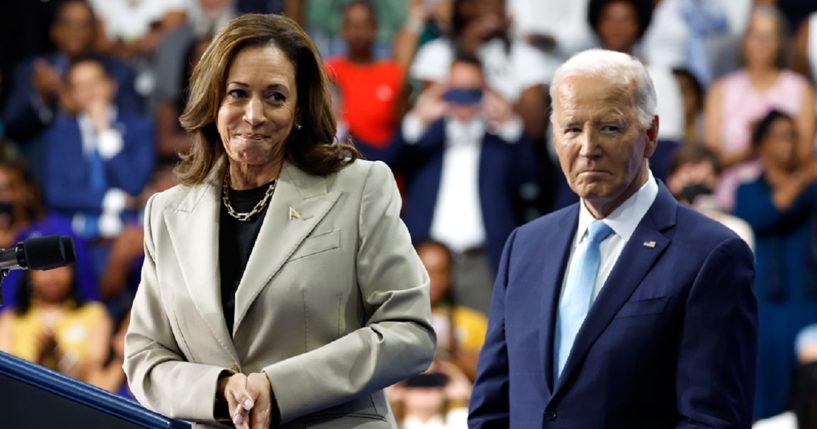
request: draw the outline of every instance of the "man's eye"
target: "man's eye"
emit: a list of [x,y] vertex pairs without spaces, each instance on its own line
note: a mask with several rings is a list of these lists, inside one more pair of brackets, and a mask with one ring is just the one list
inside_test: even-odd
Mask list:
[[577,127],[568,127],[564,129],[564,134],[572,135],[576,134],[581,133],[581,128]]

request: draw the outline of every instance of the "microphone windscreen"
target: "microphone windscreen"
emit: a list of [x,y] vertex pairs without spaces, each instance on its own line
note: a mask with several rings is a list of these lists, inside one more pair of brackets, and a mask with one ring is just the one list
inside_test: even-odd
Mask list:
[[42,270],[46,270],[66,265],[72,264],[76,258],[74,244],[71,238],[67,236],[45,236],[23,240],[23,248],[27,266],[29,269]]

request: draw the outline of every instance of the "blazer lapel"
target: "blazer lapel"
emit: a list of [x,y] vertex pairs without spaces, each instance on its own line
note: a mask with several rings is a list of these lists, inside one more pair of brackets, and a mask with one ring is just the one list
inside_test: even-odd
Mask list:
[[165,219],[187,289],[198,312],[211,332],[225,351],[231,356],[234,361],[238,361],[238,357],[226,325],[220,297],[220,292],[218,251],[219,247],[220,179],[223,166],[222,161],[202,184],[193,186],[175,211],[165,212]]
[[236,293],[234,334],[238,329],[249,308],[260,293],[278,272],[293,253],[331,209],[340,195],[340,191],[327,192],[326,178],[307,174],[289,163],[285,163],[276,188]]
[[675,225],[675,221],[677,202],[659,181],[659,191],[653,204],[639,224],[629,241],[625,246],[606,282],[593,304],[576,337],[564,368],[553,393],[554,397],[558,394],[580,365],[588,350],[606,328],[622,306],[627,301],[671,241],[663,231]]
[[[543,328],[540,332],[541,349],[543,353],[543,360],[545,383],[548,392],[552,392],[554,383],[553,377],[554,359],[554,350],[553,346],[557,308],[565,269],[578,221],[578,205],[573,205],[563,213],[561,217],[554,220],[551,226],[545,230],[549,235],[545,236],[539,248],[541,253],[535,260],[541,262],[541,272],[535,282],[543,290],[539,325]],[[562,255],[555,259],[553,255]]]

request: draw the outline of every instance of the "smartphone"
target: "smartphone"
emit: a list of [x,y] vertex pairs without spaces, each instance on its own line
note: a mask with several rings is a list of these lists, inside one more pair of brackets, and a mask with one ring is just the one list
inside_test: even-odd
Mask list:
[[419,388],[440,387],[444,387],[448,381],[448,377],[445,373],[433,372],[431,373],[425,373],[414,376],[406,380],[404,386],[407,388]]
[[449,88],[443,95],[443,99],[447,102],[452,104],[469,105],[473,105],[481,103],[483,97],[483,93],[482,89],[476,88]]

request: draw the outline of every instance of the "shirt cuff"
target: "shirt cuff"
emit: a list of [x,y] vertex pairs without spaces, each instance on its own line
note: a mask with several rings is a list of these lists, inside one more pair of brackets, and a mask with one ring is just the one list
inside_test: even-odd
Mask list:
[[118,215],[125,207],[127,198],[127,195],[122,189],[112,188],[105,193],[102,203],[102,210],[105,212],[113,213]]
[[117,155],[122,149],[123,145],[123,141],[121,133],[115,129],[108,129],[97,134],[97,149],[101,157],[108,160]]
[[521,139],[524,128],[522,120],[518,116],[514,116],[513,118],[499,125],[494,133],[507,143],[517,143]]
[[401,129],[404,141],[408,144],[414,144],[418,142],[426,130],[426,126],[422,122],[415,114],[408,113],[403,120],[401,125]]

